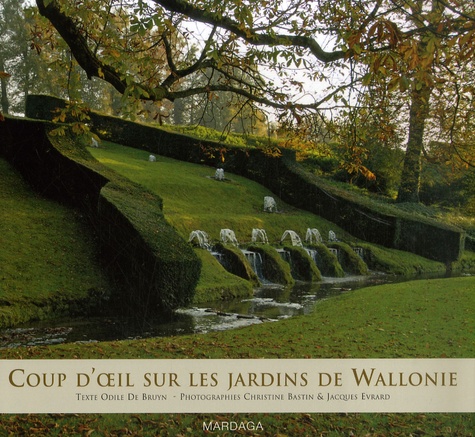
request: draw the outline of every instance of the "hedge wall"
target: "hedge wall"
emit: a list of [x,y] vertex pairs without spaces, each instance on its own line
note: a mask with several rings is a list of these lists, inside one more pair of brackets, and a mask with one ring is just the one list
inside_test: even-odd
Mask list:
[[[357,238],[384,246],[409,251],[428,258],[448,264],[457,259],[463,250],[465,235],[461,230],[431,222],[425,222],[381,212],[359,203],[352,198],[329,188],[323,187],[316,178],[301,169],[295,162],[295,154],[286,150],[281,157],[268,156],[260,149],[245,149],[219,144],[211,141],[201,140],[184,135],[169,132],[165,130],[91,112],[91,128],[102,138],[128,146],[143,149],[153,153],[191,162],[214,166],[221,165],[220,154],[224,150],[225,158],[224,167],[226,171],[238,174],[261,183],[286,202],[316,214],[338,225]],[[40,96],[30,96],[27,102],[27,115],[48,119],[54,107],[64,105],[62,101],[50,97]]]
[[13,164],[36,191],[45,196],[70,205],[91,211],[96,208],[100,190],[108,181],[106,177],[82,165],[74,159],[60,152],[51,142],[48,138],[46,132],[47,125],[43,123],[29,120],[7,118],[4,122],[0,122],[0,152]]
[[50,124],[31,120],[6,118],[5,122],[0,122],[0,152],[17,168],[36,191],[46,196],[81,209],[88,217],[94,230],[98,231],[102,261],[121,288],[121,299],[128,307],[135,306],[158,312],[170,310],[190,303],[200,274],[201,262],[190,247],[165,220],[161,207],[162,203],[160,198],[112,172],[93,159],[84,147],[74,142],[74,137],[52,137],[47,134],[53,128]]

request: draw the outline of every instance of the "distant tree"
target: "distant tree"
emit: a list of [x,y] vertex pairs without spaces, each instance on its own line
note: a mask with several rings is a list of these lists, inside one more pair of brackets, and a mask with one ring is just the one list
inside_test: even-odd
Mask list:
[[4,0],[0,6],[0,35],[2,39],[0,46],[0,72],[4,72],[0,75],[1,89],[1,101],[2,111],[6,114],[10,113],[11,108],[17,109],[19,99],[13,97],[18,93],[11,93],[12,86],[21,86],[21,82],[24,68],[25,60],[28,53],[28,44],[22,6],[23,2],[16,0]]

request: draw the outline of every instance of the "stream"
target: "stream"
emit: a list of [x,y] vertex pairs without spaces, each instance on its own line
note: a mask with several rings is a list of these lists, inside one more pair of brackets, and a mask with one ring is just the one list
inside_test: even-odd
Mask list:
[[399,282],[409,279],[383,274],[374,274],[370,276],[351,276],[343,278],[324,278],[322,282],[312,284],[308,283],[298,283],[292,287],[285,287],[277,285],[267,285],[257,289],[252,297],[216,302],[199,307],[179,309],[167,319],[160,318],[143,320],[133,318],[107,317],[73,318],[49,320],[40,322],[31,322],[26,325],[0,331],[0,349],[76,342],[80,343],[194,334],[233,329],[258,323],[270,323],[294,316],[311,312],[319,301],[360,288],[384,283]]

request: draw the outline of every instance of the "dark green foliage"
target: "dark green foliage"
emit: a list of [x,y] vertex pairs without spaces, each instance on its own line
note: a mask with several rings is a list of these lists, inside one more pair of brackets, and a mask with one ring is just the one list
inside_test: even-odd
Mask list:
[[334,156],[311,156],[306,156],[302,163],[308,169],[316,174],[327,175],[332,175],[336,172],[339,167],[339,160]]
[[420,200],[423,204],[428,205],[436,204],[451,207],[458,207],[463,205],[467,202],[469,193],[464,190],[463,184],[463,180],[453,180],[451,181],[436,172],[426,171],[425,175],[431,175],[432,177],[424,177],[420,189]]
[[438,162],[436,163],[424,162],[422,182],[420,192],[420,199],[424,204],[429,205],[435,204],[451,208],[462,208],[472,210],[475,203],[475,171],[473,167],[455,169],[446,163]]
[[470,251],[475,252],[475,238],[471,236],[467,236],[465,240],[465,249]]
[[0,135],[2,139],[2,148],[1,152],[15,167],[37,192],[47,197],[87,211],[91,213],[96,209],[99,191],[108,182],[106,177],[78,162],[78,158],[84,160],[88,154],[83,147],[82,154],[77,151],[80,147],[70,138],[59,145],[57,138],[53,138],[54,146],[46,132],[53,128],[48,124],[18,119],[9,119],[0,125]]
[[337,257],[333,253],[329,251],[328,247],[323,244],[315,244],[317,245],[309,246],[316,249],[318,253],[317,260],[317,265],[323,276],[332,277],[344,277],[345,275],[344,271],[339,262]]
[[289,285],[295,282],[292,276],[290,265],[282,259],[282,258],[275,248],[269,245],[250,245],[248,250],[260,253],[263,259],[263,274],[266,279],[271,282],[280,284]]
[[471,250],[465,250],[459,260],[458,260],[451,265],[450,268],[453,272],[471,272],[471,273],[475,272],[475,251]]
[[361,163],[366,167],[375,175],[375,179],[369,179],[360,174],[350,174],[344,170],[337,171],[334,176],[336,180],[348,182],[372,192],[391,196],[397,189],[400,182],[400,177],[404,156],[404,152],[397,146],[390,147],[385,143],[371,139],[365,142],[364,147],[369,151]]
[[311,282],[316,282],[321,280],[321,274],[318,268],[313,260],[304,248],[296,246],[285,246],[284,249],[290,253],[291,257],[291,272],[294,279]]
[[62,99],[53,96],[45,95],[28,95],[26,100],[25,109],[25,113],[26,117],[34,119],[47,120],[51,121],[55,115],[57,109],[62,109],[66,107],[66,102]]
[[242,278],[252,282],[256,286],[260,285],[259,280],[256,274],[253,270],[243,253],[240,249],[232,245],[225,245],[221,243],[217,243],[215,247],[216,250],[223,255],[224,259],[224,263],[226,270]]
[[369,275],[368,267],[364,261],[358,256],[351,246],[345,243],[341,242],[336,242],[329,244],[329,247],[339,249],[339,260],[342,267],[345,272],[357,275]]

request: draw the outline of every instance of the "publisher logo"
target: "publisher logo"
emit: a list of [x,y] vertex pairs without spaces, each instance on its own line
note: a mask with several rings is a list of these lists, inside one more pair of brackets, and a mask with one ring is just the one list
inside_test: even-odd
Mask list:
[[216,421],[212,420],[208,422],[203,422],[202,427],[203,431],[213,432],[228,431],[262,431],[264,430],[261,422],[247,421]]

